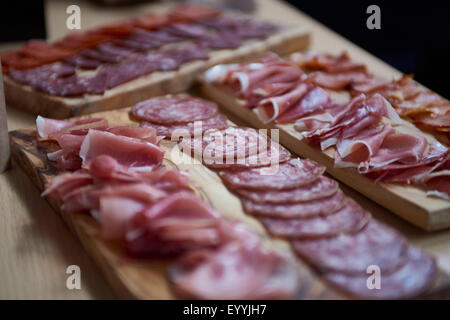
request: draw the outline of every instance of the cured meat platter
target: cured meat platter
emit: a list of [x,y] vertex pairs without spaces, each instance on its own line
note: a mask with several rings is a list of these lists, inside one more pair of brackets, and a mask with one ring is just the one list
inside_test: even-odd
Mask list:
[[[368,213],[342,194],[331,180],[321,176],[324,168],[313,161],[292,158],[286,150],[269,139],[268,153],[245,153],[244,161],[237,162],[238,170],[231,168],[214,155],[211,159],[203,158],[201,163],[195,156],[196,135],[179,140],[155,140],[154,124],[149,127],[149,120],[159,121],[157,130],[164,121],[167,127],[201,118],[215,107],[213,103],[183,95],[149,99],[129,108],[99,113],[62,122],[38,117],[36,127],[10,132],[13,161],[19,164],[53,207],[63,218],[101,268],[119,296],[127,298],[154,299],[170,299],[182,297],[211,298],[297,298],[304,299],[432,297],[448,289],[450,278],[437,268],[434,259],[410,245],[395,231],[371,219]],[[104,203],[101,197],[100,208],[76,191],[87,190],[98,192],[94,185],[78,183],[86,179],[103,181],[106,177],[125,180],[166,169],[187,170],[194,184],[190,185],[192,194],[206,205],[196,208],[203,211],[210,206],[227,220],[238,221],[240,238],[244,237],[244,243],[253,243],[255,236],[265,247],[255,264],[242,261],[246,267],[242,280],[233,280],[228,296],[229,281],[223,286],[220,272],[218,279],[205,278],[194,272],[193,277],[183,277],[183,263],[191,263],[194,257],[202,263],[222,247],[208,249],[206,257],[203,249],[190,256],[188,252],[174,270],[172,259],[155,255],[155,251],[161,254],[174,249],[173,245],[165,248],[165,242],[156,242],[157,247],[152,247],[152,240],[144,232],[144,247],[134,241],[142,236],[127,232],[126,243],[110,236],[123,232],[112,225],[105,229],[108,220],[102,209],[112,198]],[[299,228],[287,232],[280,220],[270,218],[278,217],[277,208],[267,216],[257,205],[248,207],[245,193],[262,196],[269,201],[274,192],[289,192],[296,182],[300,202],[300,210],[294,206],[282,213],[281,221],[301,221]],[[371,291],[366,288],[366,263],[371,261],[381,266],[387,273],[384,284],[385,291]],[[280,265],[270,269],[275,282],[267,287],[259,287],[246,295],[232,286],[261,285],[272,279],[258,268],[267,262],[268,256],[282,262],[281,273],[273,275]],[[277,154],[281,171],[290,166],[289,175],[297,178],[289,180],[277,175],[261,175],[259,168],[268,168],[266,160]],[[273,190],[268,193],[237,188],[235,183],[255,183],[260,187],[267,184],[268,178],[275,185],[286,184],[287,189]],[[229,121],[224,129],[212,132],[229,132],[239,140],[239,135],[255,129],[236,127]],[[181,203],[183,215],[189,215],[189,205],[194,203],[191,197],[183,193]],[[316,179],[320,182],[316,194],[300,189]],[[176,193],[164,197],[149,208],[152,213],[164,201],[181,195]],[[329,241],[339,241],[331,247],[344,249],[335,256],[326,248]],[[79,151],[80,163],[73,156],[73,141],[80,141]],[[146,172],[144,163],[158,161],[161,165]],[[112,143],[119,141],[128,151],[118,153]],[[189,225],[185,220],[176,234],[176,240]],[[69,165],[80,170],[67,173],[59,171]],[[73,208],[92,208],[90,216]],[[267,141],[267,137],[257,133],[256,142]],[[153,112],[162,106],[168,107],[168,112]],[[291,259],[292,250],[299,256],[294,264]],[[344,244],[348,241],[355,241],[350,251]],[[194,149],[194,157],[183,148]],[[125,162],[129,165],[128,171],[122,171]],[[145,118],[137,128],[138,117]],[[279,255],[268,255],[267,250],[271,250]],[[230,230],[226,237],[233,237],[234,231]],[[223,128],[223,124],[217,121],[216,128]],[[252,255],[260,249],[252,246]],[[157,188],[167,188],[168,181]],[[248,277],[257,283],[240,283],[248,281]],[[386,245],[391,247],[390,253],[385,251]],[[175,115],[185,122],[176,122]],[[323,222],[330,225],[324,231]],[[139,136],[144,142],[130,136]],[[278,184],[272,180],[282,178]],[[308,228],[300,226],[306,221]],[[207,117],[217,117],[216,112]],[[171,219],[161,222],[174,223]],[[247,178],[238,178],[243,173]],[[360,279],[359,271],[365,275]],[[304,184],[299,186],[299,178]],[[128,189],[135,184],[127,184]]]
[[221,12],[216,10],[193,7],[176,7],[166,5],[160,6],[149,14],[119,23],[100,27],[83,33],[70,35],[51,44],[32,40],[25,45],[18,51],[7,52],[2,55],[5,93],[7,103],[32,113],[55,118],[64,118],[132,105],[144,99],[162,94],[182,92],[188,89],[195,76],[205,69],[218,63],[235,62],[255,57],[268,50],[284,54],[305,49],[309,43],[309,31],[305,28],[295,26],[281,26],[261,21],[233,12]]
[[[238,94],[234,88],[230,87],[226,81],[240,81],[244,78],[245,70],[241,72],[238,80],[232,76],[234,69],[227,76],[226,68],[235,68],[231,64],[212,68],[199,78],[198,85],[201,95],[220,104],[226,111],[254,127],[258,128],[279,129],[279,135],[280,143],[295,153],[303,157],[317,161],[327,167],[327,172],[336,178],[404,219],[425,230],[429,231],[445,229],[450,227],[450,201],[437,197],[431,196],[427,190],[413,183],[405,184],[389,183],[370,178],[358,172],[359,168],[349,168],[344,160],[337,166],[335,157],[337,153],[333,147],[321,148],[309,142],[298,128],[300,122],[290,121],[272,121],[258,114],[263,107],[247,107],[251,100],[247,100]],[[402,128],[406,133],[419,137],[430,146],[439,146],[443,154],[448,153],[447,149],[437,141],[435,137],[422,131],[395,115],[396,126]],[[350,105],[348,94],[329,90],[325,91],[318,87],[313,91],[320,94],[319,100],[323,97],[329,101],[345,101],[341,105]],[[300,92],[296,97],[301,97],[302,86],[310,86],[314,88],[314,84],[306,84],[310,80],[303,75],[306,79],[296,87],[283,96],[283,91],[279,97],[289,98],[290,92]],[[275,106],[276,100],[270,96],[260,104]],[[276,63],[280,63],[292,73],[296,68],[290,69],[288,62],[284,62],[275,57]],[[253,67],[262,61],[274,59],[273,55],[259,60],[251,61]],[[277,97],[276,90],[282,90],[285,85],[282,79],[278,88],[272,87]],[[258,99],[259,92],[255,88],[253,99]],[[349,61],[344,57],[345,67],[350,66]],[[289,79],[289,74],[285,71],[284,75]],[[307,88],[306,92],[314,92]],[[291,93],[290,99],[295,98]],[[361,68],[361,64],[354,67]],[[257,77],[249,73],[250,77]],[[270,93],[270,89],[263,89]],[[220,81],[212,80],[214,77]],[[281,108],[281,101],[279,106],[275,108]],[[278,72],[272,77],[277,77]],[[273,75],[267,75],[269,79]],[[313,121],[320,119],[316,117]],[[310,99],[305,101],[315,101]]]

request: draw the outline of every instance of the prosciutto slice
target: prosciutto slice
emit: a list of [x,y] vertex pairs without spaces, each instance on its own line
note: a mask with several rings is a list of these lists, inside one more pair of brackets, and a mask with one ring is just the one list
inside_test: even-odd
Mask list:
[[93,159],[100,155],[107,155],[113,157],[120,164],[127,167],[149,167],[155,165],[160,165],[163,159],[164,151],[155,145],[153,144],[139,139],[116,135],[108,132],[104,132],[96,130],[89,130],[89,132],[84,140],[80,150],[80,156],[83,161],[83,166],[89,166]]
[[75,121],[63,120],[57,120],[38,116],[36,119],[36,123],[38,138],[42,140],[54,140],[58,135],[72,131],[92,128],[106,126],[108,122],[102,118],[92,118],[79,120]]
[[259,117],[264,123],[268,123],[273,121],[281,115],[287,111],[297,103],[304,97],[310,88],[306,83],[300,83],[286,93],[280,96],[272,97],[261,101],[259,105],[256,109],[256,111]]
[[[175,284],[176,291],[185,296],[200,299],[288,299],[293,298],[300,286],[298,273],[295,261],[291,255],[268,251],[259,244],[240,242],[233,242],[215,251],[195,251],[190,253],[177,263],[172,272],[172,278]],[[193,259],[201,262],[192,265]]]

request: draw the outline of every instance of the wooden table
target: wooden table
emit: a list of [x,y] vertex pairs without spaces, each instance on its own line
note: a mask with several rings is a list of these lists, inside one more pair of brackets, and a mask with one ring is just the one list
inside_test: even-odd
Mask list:
[[[114,298],[112,291],[102,274],[60,218],[40,196],[37,190],[21,170],[15,164],[10,171],[0,175],[0,204],[1,208],[0,227],[0,299],[103,299]],[[259,0],[259,8],[256,15],[285,23],[290,23],[307,26],[311,29],[313,37],[312,49],[337,53],[346,49],[355,60],[364,62],[376,73],[387,77],[398,76],[399,72],[289,5],[275,0]],[[344,187],[345,192],[354,198],[362,205],[373,213],[376,218],[384,221],[400,231],[412,242],[436,257],[441,268],[450,273],[450,230],[432,233],[426,233],[406,223],[356,192]],[[76,3],[81,7],[82,29],[144,12],[148,5],[143,4],[131,7],[104,9],[82,1],[59,1],[47,1],[46,12],[47,27],[49,39],[55,39],[67,32],[65,24],[67,6]],[[11,108],[7,108],[9,130],[34,125],[35,117]],[[78,265],[81,269],[81,290],[67,290],[66,285],[66,268],[70,265]]]

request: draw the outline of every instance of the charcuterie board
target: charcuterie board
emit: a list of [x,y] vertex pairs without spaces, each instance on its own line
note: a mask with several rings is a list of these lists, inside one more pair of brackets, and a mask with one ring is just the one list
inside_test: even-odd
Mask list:
[[[114,289],[119,296],[125,298],[152,299],[173,299],[178,297],[171,290],[167,269],[170,261],[156,260],[135,260],[124,256],[122,248],[116,244],[107,242],[101,238],[98,224],[92,217],[82,214],[68,214],[60,209],[60,204],[48,197],[49,203],[62,217],[71,229],[78,237],[87,251],[101,268]],[[169,142],[163,142],[163,147],[166,151],[165,165],[189,171],[192,178],[198,185],[196,193],[208,202],[226,217],[241,220],[250,228],[261,235],[267,242],[281,250],[290,250],[287,242],[269,237],[257,220],[245,214],[237,197],[230,193],[220,180],[217,174],[198,163],[184,162],[176,157],[172,157],[172,148],[177,148],[177,145]],[[44,185],[59,173],[56,166],[47,159],[47,153],[55,150],[56,146],[47,142],[37,142],[35,127],[10,132],[13,161],[19,164],[41,193],[44,189]],[[307,267],[302,263],[299,268],[302,275],[302,288],[298,298],[307,299],[329,299],[344,298],[323,282]],[[91,116],[106,118],[110,125],[128,125],[137,124],[129,118],[129,108],[99,113]],[[450,279],[444,272],[439,271],[438,277],[433,288],[426,297],[432,297],[447,291],[450,284]]]
[[[105,241],[101,238],[99,225],[93,217],[83,214],[69,214],[59,209],[61,204],[51,198],[46,197],[50,204],[61,216],[72,231],[78,237],[85,248],[100,267],[118,296],[122,298],[145,299],[177,299],[176,295],[172,292],[168,275],[169,260],[140,260],[129,258],[124,255],[123,248],[119,245]],[[198,186],[195,192],[219,211],[224,217],[241,220],[250,228],[260,234],[270,245],[277,246],[281,250],[290,250],[287,242],[278,239],[272,241],[257,220],[243,213],[239,199],[228,191],[216,174],[198,162],[194,164],[184,162],[179,159],[172,161],[170,149],[177,148],[177,145],[169,142],[162,142],[166,152],[165,165],[188,171],[191,177]],[[54,150],[56,145],[41,142],[37,142],[35,128],[30,128],[10,132],[10,136],[13,161],[23,169],[41,193],[44,189],[45,184],[58,173],[56,166],[47,159],[47,152]],[[341,297],[319,279],[302,263],[300,267],[303,281],[301,292],[301,299],[335,299]],[[111,125],[137,125],[129,117],[129,108],[115,111],[105,112],[94,114],[108,120]]]
[[242,106],[241,102],[228,92],[211,84],[202,77],[199,77],[199,88],[201,95],[220,104],[228,112],[254,127],[261,128],[279,129],[279,135],[280,143],[298,155],[317,161],[327,167],[327,172],[339,180],[406,220],[427,231],[442,230],[450,227],[450,202],[442,199],[427,196],[425,191],[412,186],[377,183],[349,168],[336,168],[334,164],[333,149],[329,149],[324,152],[304,141],[300,133],[294,129],[294,125],[288,124],[279,125],[273,124],[263,124],[254,112]]
[[[170,93],[177,93],[187,90],[197,74],[205,70],[209,67],[220,63],[237,62],[256,57],[262,53],[271,50],[280,54],[286,54],[296,51],[306,49],[310,41],[309,32],[306,28],[295,26],[283,26],[278,30],[274,32],[264,39],[248,39],[235,49],[219,49],[209,50],[209,58],[205,60],[197,60],[184,63],[176,70],[170,71],[155,71],[106,90],[103,94],[85,94],[73,97],[52,95],[39,91],[29,86],[15,81],[8,75],[4,76],[5,97],[8,105],[23,109],[31,113],[54,118],[66,118],[74,116],[113,109],[131,105],[150,97]],[[158,6],[159,10],[167,9],[171,6],[163,7]],[[227,13],[231,17],[235,13]]]

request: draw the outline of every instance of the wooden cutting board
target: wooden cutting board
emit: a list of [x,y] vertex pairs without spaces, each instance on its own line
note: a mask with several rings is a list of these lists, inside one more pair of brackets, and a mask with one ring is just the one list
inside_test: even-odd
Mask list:
[[[40,92],[28,86],[20,84],[8,76],[4,77],[5,96],[7,104],[34,114],[54,118],[67,118],[79,115],[131,106],[140,101],[156,96],[171,93],[177,93],[185,91],[189,88],[196,76],[209,67],[218,64],[244,61],[255,58],[270,50],[284,55],[307,48],[310,42],[310,34],[307,28],[289,25],[282,28],[265,39],[261,40],[252,39],[244,42],[240,47],[235,49],[211,50],[209,59],[189,62],[182,65],[178,70],[170,71],[158,71],[135,79],[108,90],[102,95],[86,95],[79,97],[59,97]],[[167,11],[172,5],[155,5],[153,11],[158,12]],[[225,15],[240,16],[242,15],[226,12]]]
[[[172,292],[168,275],[168,269],[172,260],[133,259],[125,256],[122,247],[118,244],[105,241],[101,238],[99,225],[96,220],[86,214],[69,214],[59,209],[61,204],[49,197],[45,198],[54,209],[64,220],[94,260],[100,267],[118,296],[122,298],[149,299],[172,299],[179,298]],[[245,214],[241,207],[239,199],[228,191],[217,175],[197,161],[189,158],[193,163],[182,159],[188,155],[176,153],[177,145],[168,141],[162,141],[162,147],[166,150],[164,165],[188,171],[193,181],[197,183],[196,193],[220,212],[225,217],[242,221],[250,228],[260,234],[267,244],[281,250],[290,250],[289,244],[282,240],[270,238],[260,223],[255,219]],[[48,161],[46,154],[59,148],[54,142],[37,142],[35,127],[10,132],[11,149],[13,161],[17,162],[30,178],[41,193],[44,189],[45,184],[58,174],[55,164]],[[303,279],[299,297],[303,299],[330,299],[341,298],[334,291],[326,287],[304,264],[300,264],[299,269]],[[128,117],[129,108],[115,111],[105,112],[92,115],[106,118],[110,125],[138,125]]]
[[[413,224],[427,231],[443,230],[450,227],[450,201],[427,196],[425,191],[413,186],[405,186],[397,184],[390,184],[378,183],[360,174],[354,168],[335,168],[334,163],[334,148],[329,148],[323,152],[318,148],[307,143],[299,132],[295,130],[292,124],[284,124],[280,125],[273,123],[263,124],[253,111],[243,107],[242,103],[232,94],[207,82],[204,78],[200,76],[198,83],[198,88],[201,95],[207,99],[217,102],[223,109],[256,128],[279,129],[279,142],[293,152],[302,157],[314,160],[326,166],[329,174],[399,216]],[[435,140],[435,138],[420,131],[411,124],[404,121],[405,125],[416,133],[426,135],[428,139]]]
[[[124,298],[151,299],[174,299],[178,298],[171,289],[169,276],[167,272],[171,261],[167,260],[138,260],[125,257],[121,245],[105,241],[100,236],[100,230],[97,222],[91,217],[85,214],[68,214],[60,210],[60,204],[47,196],[46,199],[79,239],[86,250],[100,267],[118,296]],[[270,237],[265,231],[263,227],[257,220],[243,212],[239,199],[227,190],[216,173],[208,169],[198,162],[181,161],[186,155],[181,155],[177,152],[171,152],[178,146],[165,140],[162,145],[166,151],[164,163],[166,166],[175,167],[189,172],[193,181],[197,183],[196,193],[220,212],[225,217],[242,221],[250,228],[259,233],[266,243],[280,250],[290,250],[289,244],[283,240]],[[55,143],[37,141],[35,127],[10,132],[12,158],[25,172],[41,193],[44,189],[45,184],[58,174],[57,167],[47,159],[46,154],[58,149]],[[301,262],[298,270],[302,276],[302,286],[297,298],[306,299],[339,299],[344,298],[325,284],[307,267]],[[138,125],[129,118],[129,108],[93,114],[92,117],[105,117],[111,125]],[[450,278],[444,271],[440,271],[435,285],[426,298],[436,297],[450,290]]]

